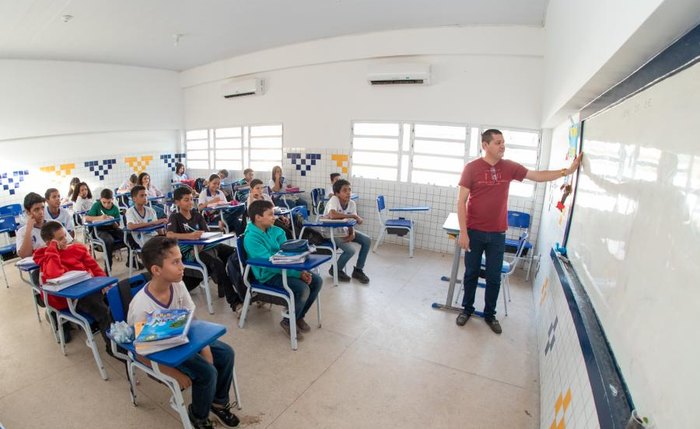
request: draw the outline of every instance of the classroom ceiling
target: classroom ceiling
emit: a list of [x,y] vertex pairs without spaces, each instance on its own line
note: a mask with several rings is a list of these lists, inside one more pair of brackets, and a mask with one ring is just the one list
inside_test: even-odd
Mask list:
[[548,0],[142,0],[0,0],[0,59],[40,59],[97,62],[160,68],[178,71],[243,54],[286,45],[336,36],[402,29],[446,26],[505,25],[543,26]]

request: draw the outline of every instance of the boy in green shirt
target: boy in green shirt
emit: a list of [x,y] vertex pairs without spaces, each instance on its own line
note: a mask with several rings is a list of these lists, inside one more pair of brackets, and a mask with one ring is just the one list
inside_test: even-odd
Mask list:
[[97,200],[86,214],[85,219],[88,222],[96,222],[110,219],[114,219],[114,222],[96,227],[98,237],[104,241],[107,257],[108,265],[105,271],[110,275],[113,260],[112,255],[115,245],[115,240],[123,240],[124,235],[122,230],[119,226],[121,215],[119,208],[114,203],[112,190],[106,188],[101,191],[99,200]]

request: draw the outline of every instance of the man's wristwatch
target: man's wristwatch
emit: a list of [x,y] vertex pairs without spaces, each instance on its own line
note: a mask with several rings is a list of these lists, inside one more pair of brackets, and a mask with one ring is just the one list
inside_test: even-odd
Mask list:
[[561,175],[562,177],[566,177],[567,175],[567,169],[563,168],[561,170]]

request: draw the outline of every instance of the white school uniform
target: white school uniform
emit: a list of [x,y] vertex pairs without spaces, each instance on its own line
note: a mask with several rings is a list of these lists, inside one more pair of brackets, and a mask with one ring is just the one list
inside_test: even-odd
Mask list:
[[195,305],[184,283],[185,282],[171,283],[171,301],[167,303],[159,303],[148,291],[148,284],[141,289],[134,297],[129,306],[127,320],[128,324],[133,326],[137,322],[145,321],[148,314],[158,310],[171,309],[186,309],[195,312]]
[[45,221],[56,221],[62,224],[65,229],[69,232],[73,232],[75,228],[72,216],[65,208],[59,207],[59,214],[54,217],[50,212],[47,205],[45,208]]
[[[126,217],[127,225],[131,223],[135,224],[151,222],[157,220],[157,215],[154,209],[145,205],[143,216],[137,211],[135,206],[131,206],[126,213]],[[143,247],[146,242],[152,237],[157,235],[158,232],[152,231],[150,232],[131,232],[132,237],[140,247]]]

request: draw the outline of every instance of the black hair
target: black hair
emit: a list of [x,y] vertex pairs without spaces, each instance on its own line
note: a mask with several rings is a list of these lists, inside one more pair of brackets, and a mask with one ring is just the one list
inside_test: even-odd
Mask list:
[[337,195],[339,194],[343,186],[349,186],[351,185],[349,181],[344,179],[338,179],[333,185],[333,192],[336,196]]
[[265,200],[256,200],[251,203],[247,208],[248,214],[252,222],[255,224],[256,220],[256,216],[261,216],[268,210],[273,209],[274,206],[272,202]]
[[243,174],[244,176],[249,173],[254,173],[254,170],[251,168],[245,168],[247,169],[243,170]]
[[211,174],[208,180],[208,182],[210,182],[214,180],[221,180],[221,177],[217,174]]
[[259,179],[256,178],[256,179],[251,180],[250,185],[251,190],[253,188],[259,184],[263,184],[263,181]]
[[148,176],[150,180],[150,174],[147,173],[147,172],[143,172],[138,175],[137,184],[143,186],[143,178],[147,176]]
[[223,178],[227,178],[229,175],[229,174],[228,170],[224,169],[220,169],[217,174],[221,176],[223,176]]
[[92,193],[89,186],[86,182],[81,182],[76,185],[76,186],[74,191],[71,197],[72,202],[76,202],[78,195],[79,197],[81,187],[84,186],[87,188],[87,198],[91,199],[93,198]]
[[332,173],[331,172],[330,177],[331,182],[332,182],[334,178],[339,177],[342,175],[339,173]]
[[25,197],[23,202],[23,206],[28,213],[34,205],[40,203],[45,203],[46,200],[38,194],[34,192],[29,192]]
[[51,194],[55,192],[59,192],[57,188],[48,188],[45,192],[44,197],[47,201],[50,198]]
[[132,199],[136,197],[141,190],[145,191],[146,189],[144,186],[140,185],[135,185],[131,190],[130,192],[131,196]]
[[135,174],[131,174],[129,178],[129,182],[133,184],[137,184],[139,180],[139,176],[138,176]]
[[48,243],[50,241],[54,238],[54,234],[59,230],[63,228],[63,226],[60,222],[54,221],[47,221],[41,228],[40,235],[43,240]]
[[147,271],[150,273],[151,269],[154,265],[161,267],[163,266],[163,262],[167,254],[172,248],[177,247],[177,240],[163,236],[155,236],[147,241],[142,248],[141,251],[142,260]]
[[186,195],[192,195],[193,191],[191,187],[184,185],[186,186],[180,186],[174,190],[173,195],[173,199],[176,201],[180,201]]
[[183,163],[177,162],[175,164],[175,173],[178,174],[179,174],[180,167],[181,168],[183,168],[183,174],[184,172],[184,167],[185,167]]
[[481,138],[482,142],[490,143],[492,140],[494,135],[502,135],[501,131],[497,129],[488,129],[482,133]]
[[100,193],[100,198],[109,199],[113,199],[113,192],[112,190],[108,188],[104,188]]
[[[74,195],[79,192],[79,188],[76,187],[81,183],[81,180],[77,177],[73,177],[70,182],[69,185],[69,190],[66,196],[66,198],[72,199],[73,195]],[[75,201],[74,198],[73,201]]]

